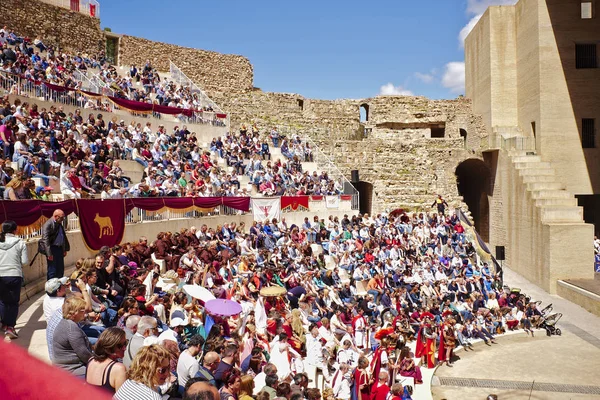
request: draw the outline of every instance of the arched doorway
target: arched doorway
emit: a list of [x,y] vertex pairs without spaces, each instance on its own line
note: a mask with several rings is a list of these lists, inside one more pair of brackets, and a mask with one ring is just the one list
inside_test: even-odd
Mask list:
[[467,147],[467,131],[465,129],[461,129],[459,130],[460,134],[460,137],[463,138],[465,150]]
[[368,122],[369,120],[369,105],[365,103],[360,105],[360,121],[361,123]]
[[488,198],[490,186],[490,169],[482,160],[476,159],[469,159],[460,163],[456,169],[457,185],[459,194],[462,196],[469,209],[474,220],[475,228],[481,236],[484,241],[489,242],[489,207]]
[[354,187],[358,190],[360,196],[359,201],[359,211],[362,215],[366,213],[371,214],[372,210],[373,185],[372,183],[363,181],[353,182]]

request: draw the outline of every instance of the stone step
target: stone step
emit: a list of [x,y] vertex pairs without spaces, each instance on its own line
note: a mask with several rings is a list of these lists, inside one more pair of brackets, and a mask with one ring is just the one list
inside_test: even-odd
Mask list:
[[513,164],[517,170],[526,169],[537,169],[552,168],[552,164],[549,162],[517,162]]
[[518,170],[519,175],[524,177],[525,176],[540,176],[544,175],[549,176],[554,176],[556,171],[552,168],[541,168],[537,169],[533,168],[529,168],[527,169],[522,169]]
[[545,182],[554,182],[558,179],[553,175],[544,175],[538,176],[540,175],[527,175],[523,177],[523,183],[528,184],[528,183]]
[[529,155],[531,156],[516,156],[512,157],[512,161],[515,163],[529,163],[529,162],[533,163],[540,162],[541,160],[541,156],[533,155]]
[[541,219],[543,223],[554,222],[583,222],[583,207],[572,207],[552,206],[548,206],[541,209]]
[[542,207],[553,206],[557,206],[574,207],[578,205],[578,202],[576,198],[572,197],[573,198],[548,198],[538,199],[534,200],[537,207]]
[[528,191],[551,190],[561,190],[566,189],[566,185],[560,182],[537,182],[535,183],[530,183],[526,185]]
[[569,192],[565,190],[539,190],[535,191],[532,191],[531,195],[534,200],[541,199],[566,199],[573,198],[573,195]]

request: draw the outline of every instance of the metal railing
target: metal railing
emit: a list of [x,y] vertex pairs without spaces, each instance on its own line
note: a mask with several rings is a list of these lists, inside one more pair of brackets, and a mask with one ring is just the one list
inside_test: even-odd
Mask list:
[[75,70],[73,73],[73,77],[77,80],[81,82],[81,88],[84,90],[96,93],[102,93],[98,85],[92,81],[86,72],[78,71],[80,70]]
[[515,136],[505,137],[500,134],[492,134],[481,139],[481,146],[483,149],[496,150],[502,150],[511,151],[515,150],[520,151],[536,151],[536,138],[532,136]]
[[189,78],[181,70],[177,65],[170,61],[170,70],[169,72],[174,83],[175,83],[181,86],[189,88],[191,93],[197,95],[202,103],[202,107],[210,107],[215,111],[219,113],[224,113],[220,107],[212,100],[208,96],[204,91],[200,88]]
[[96,18],[100,19],[100,6],[97,0],[40,0],[41,2],[53,5],[59,7],[63,8]]
[[[359,194],[350,181],[335,164],[320,148],[311,137],[315,135],[323,137],[329,137],[330,133],[328,129],[324,128],[311,128],[307,130],[293,127],[286,125],[276,125],[277,129],[279,133],[289,137],[293,135],[298,135],[302,141],[308,142],[312,150],[313,160],[317,165],[320,170],[325,171],[330,178],[339,182],[343,191],[345,186],[352,188],[352,195]],[[312,135],[308,135],[309,131]]]
[[116,94],[115,93],[105,81],[101,79],[101,78],[98,74],[94,73],[92,73],[90,78],[91,82],[95,84],[100,90],[98,93],[103,93],[101,94],[109,96],[113,96]]
[[[155,118],[159,123],[161,118],[170,117],[157,113],[138,113],[123,109],[115,105],[105,97],[92,97],[76,91],[55,91],[42,84],[37,84],[20,76],[4,72],[0,72],[0,89],[9,94],[19,95],[37,98],[44,101],[48,101],[71,106],[108,112],[114,112],[118,110],[134,116],[137,118]],[[177,120],[187,124],[210,124],[216,126],[225,126],[225,122],[217,116],[217,112],[194,112],[190,117],[182,115],[172,117]]]
[[[247,212],[241,211],[224,205],[220,205],[209,211],[189,210],[177,210],[167,209],[158,213],[154,212],[150,212],[137,208],[133,208],[125,217],[125,224],[131,224],[176,220],[180,220],[195,219],[214,216],[231,216],[253,214],[251,209]],[[63,222],[66,232],[81,231],[79,219],[77,215],[72,213],[68,215]],[[27,240],[41,237],[42,231],[41,227],[38,229],[27,232],[29,233],[18,235],[22,238]],[[351,210],[359,210],[359,199],[357,194],[352,195],[351,202]],[[285,213],[302,212],[288,209],[281,212]],[[329,210],[333,211],[336,209],[323,209],[323,213]],[[325,203],[325,198],[320,201]]]

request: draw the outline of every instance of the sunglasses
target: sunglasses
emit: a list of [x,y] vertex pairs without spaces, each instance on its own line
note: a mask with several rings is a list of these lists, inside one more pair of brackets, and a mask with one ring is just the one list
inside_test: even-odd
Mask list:
[[162,368],[158,368],[158,373],[160,374],[164,374],[169,371],[169,367],[160,367]]

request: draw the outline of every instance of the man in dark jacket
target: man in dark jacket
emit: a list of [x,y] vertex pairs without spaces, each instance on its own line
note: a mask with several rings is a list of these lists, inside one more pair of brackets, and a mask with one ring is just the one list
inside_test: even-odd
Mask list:
[[43,225],[42,234],[38,247],[39,252],[47,256],[47,280],[54,278],[62,278],[64,275],[64,258],[70,249],[68,238],[62,223],[65,218],[65,212],[57,208],[54,212],[52,217]]

